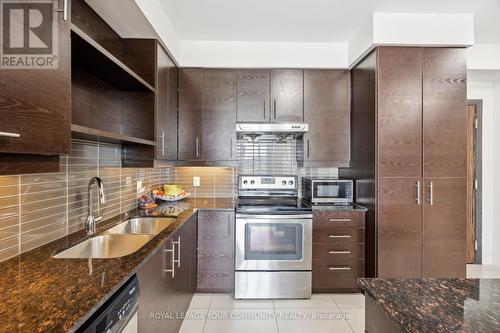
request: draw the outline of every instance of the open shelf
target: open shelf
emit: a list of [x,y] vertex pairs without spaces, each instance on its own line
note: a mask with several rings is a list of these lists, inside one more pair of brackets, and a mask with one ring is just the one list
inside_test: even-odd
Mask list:
[[125,91],[146,91],[155,92],[155,88],[148,83],[116,57],[76,26],[72,25],[71,29],[72,57],[73,64],[82,68],[105,81],[120,90]]
[[100,130],[96,129],[75,124],[71,124],[72,137],[74,138],[101,142],[116,143],[131,143],[144,145],[151,146],[155,146],[155,142],[138,138],[128,136]]

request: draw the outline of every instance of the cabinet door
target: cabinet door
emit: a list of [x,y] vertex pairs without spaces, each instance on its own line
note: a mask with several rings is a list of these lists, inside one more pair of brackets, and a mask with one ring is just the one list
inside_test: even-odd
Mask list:
[[[423,200],[421,191],[420,206],[418,202],[417,182],[421,179],[417,178],[380,178],[378,186],[378,277],[386,278],[421,277],[421,234],[422,208]],[[423,186],[421,182],[421,190]]]
[[236,123],[236,71],[232,70],[204,70],[203,100],[203,158],[210,161],[226,161],[235,160],[236,156],[235,148],[236,146],[236,135],[235,131]]
[[[177,68],[175,64],[170,58],[161,45],[157,44],[157,58],[156,97],[156,133],[157,137],[156,154],[157,159],[173,160],[177,159]],[[171,93],[175,90],[175,94]]]
[[378,137],[379,157],[378,168],[380,177],[422,177],[422,72],[423,52],[422,48],[392,47],[380,47],[379,52],[378,83]]
[[453,277],[464,278],[466,266],[466,189],[467,185],[466,178],[424,178],[424,182],[426,187],[426,194],[423,218],[423,277]]
[[[58,22],[58,30],[54,34],[59,39],[52,44],[58,46],[58,69],[34,69],[0,68],[0,114],[2,120],[0,124],[0,153],[20,153],[50,155],[69,154],[70,148],[71,83],[71,69],[70,52],[71,48],[70,33],[71,21],[62,19],[64,17],[55,10],[59,7],[59,2],[54,0],[54,9],[52,13]],[[28,34],[23,42],[27,45]],[[71,14],[71,9],[67,7],[67,12]]]
[[466,50],[458,48],[426,48],[424,51],[423,94],[424,171],[424,177],[467,177],[466,126],[467,122],[466,113]]
[[237,70],[237,122],[270,122],[270,101],[269,97],[270,91],[270,71],[266,69],[250,69],[246,70]]
[[234,213],[227,211],[219,211],[212,210],[208,211],[199,211],[198,216],[198,269],[197,290],[201,292],[229,292],[233,290],[234,286]]
[[271,122],[303,122],[304,118],[303,105],[303,70],[299,69],[273,69],[271,72]]
[[304,150],[305,148],[304,160],[309,161],[322,161],[329,162],[331,167],[332,162],[338,165],[342,164],[347,165],[349,160],[350,152],[350,74],[348,70],[304,70],[304,114],[305,122],[309,124],[309,131],[304,137]]
[[202,116],[203,94],[203,69],[180,69],[179,74],[179,131],[178,156],[179,160],[194,160],[202,158]]

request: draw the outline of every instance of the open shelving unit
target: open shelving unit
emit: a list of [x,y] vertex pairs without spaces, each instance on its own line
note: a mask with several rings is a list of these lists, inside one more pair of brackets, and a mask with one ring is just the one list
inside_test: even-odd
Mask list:
[[155,136],[155,101],[156,41],[151,39],[123,39],[87,5],[83,2],[75,2],[72,12],[71,41],[72,67],[72,120],[71,129],[73,138],[122,144],[122,164],[127,166],[150,167],[154,164]]

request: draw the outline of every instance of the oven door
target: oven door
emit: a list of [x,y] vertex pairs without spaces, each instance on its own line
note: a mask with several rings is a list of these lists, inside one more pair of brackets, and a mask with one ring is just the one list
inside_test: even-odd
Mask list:
[[236,218],[236,233],[235,270],[253,271],[258,270],[264,271],[297,270],[311,270],[312,264],[312,215],[259,215],[247,216],[243,215]]

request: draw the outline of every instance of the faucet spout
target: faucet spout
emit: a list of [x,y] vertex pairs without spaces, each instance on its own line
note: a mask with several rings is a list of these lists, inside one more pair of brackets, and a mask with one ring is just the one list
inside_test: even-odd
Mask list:
[[95,217],[93,211],[93,191],[94,185],[97,185],[99,193],[99,201],[102,205],[106,203],[106,197],[105,193],[104,184],[102,180],[98,177],[92,177],[88,185],[88,215],[85,224],[85,228],[87,235],[93,235],[96,231],[96,223],[100,221],[103,218],[100,216]]

